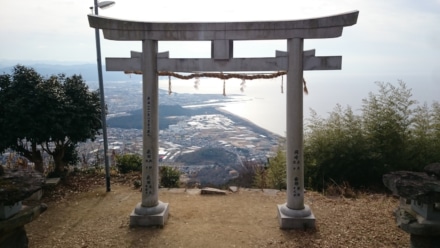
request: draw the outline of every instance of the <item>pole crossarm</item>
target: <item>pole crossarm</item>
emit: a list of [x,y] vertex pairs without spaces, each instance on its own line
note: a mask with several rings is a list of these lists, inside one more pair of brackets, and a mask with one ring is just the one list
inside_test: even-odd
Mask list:
[[204,23],[200,22],[183,23],[149,22],[133,21],[117,19],[94,15],[88,15],[89,25],[94,28],[102,29],[105,38],[112,40],[157,40],[161,41],[184,40],[192,41],[197,40],[204,41],[217,40],[256,40],[279,39],[304,38],[333,38],[341,36],[343,27],[354,25],[357,21],[359,11],[349,12],[330,16],[306,19],[285,21],[236,22],[208,22]]
[[[170,59],[168,52],[159,53],[157,57],[157,67],[158,71],[187,72],[209,72],[220,71],[225,72],[250,71],[288,71],[287,52],[276,51],[276,57],[268,58],[232,58],[228,60],[218,60],[206,58],[186,59]],[[315,56],[315,50],[303,51],[304,64],[302,70],[341,70],[342,56],[325,56],[323,57]],[[132,52],[131,58],[106,58],[106,71],[141,72],[141,53]]]

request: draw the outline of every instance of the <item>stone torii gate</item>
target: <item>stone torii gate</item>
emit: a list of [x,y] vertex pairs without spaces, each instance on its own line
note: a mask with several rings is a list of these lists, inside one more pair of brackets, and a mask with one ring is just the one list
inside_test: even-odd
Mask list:
[[[88,14],[90,27],[102,29],[105,39],[135,41],[142,41],[142,53],[132,53],[131,58],[106,58],[107,71],[140,71],[143,75],[143,151],[142,178],[142,200],[135,208],[130,216],[130,226],[141,226],[164,225],[168,217],[169,205],[158,200],[158,142],[159,138],[158,121],[158,73],[164,71],[175,72],[216,71],[220,72],[255,71],[287,71],[286,96],[286,135],[287,203],[278,205],[278,216],[280,227],[284,229],[315,227],[315,218],[309,206],[304,204],[303,120],[303,70],[334,70],[341,69],[342,56],[316,57],[314,50],[308,51],[303,50],[304,39],[333,38],[341,36],[344,27],[356,24],[359,12],[354,11],[331,16],[301,20],[285,21],[194,23],[162,23],[121,20]],[[264,58],[233,58],[233,40],[287,40],[287,52],[276,52],[276,57]],[[211,41],[211,58],[189,59],[170,59],[167,52],[158,54],[158,41]]]

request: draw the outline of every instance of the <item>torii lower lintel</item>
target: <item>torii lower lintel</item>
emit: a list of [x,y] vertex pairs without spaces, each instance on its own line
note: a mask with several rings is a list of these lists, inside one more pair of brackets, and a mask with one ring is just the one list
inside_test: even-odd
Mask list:
[[[276,57],[260,58],[232,58],[225,60],[217,60],[210,58],[198,58],[174,59],[168,57],[169,52],[159,53],[157,57],[157,67],[158,71],[186,72],[203,71],[207,72],[220,71],[224,72],[243,71],[253,72],[254,71],[288,71],[288,58],[286,52],[276,51]],[[341,70],[342,56],[316,56],[313,49],[308,51],[304,51],[303,56],[304,57],[303,70]],[[122,71],[141,72],[141,53],[132,53],[132,58],[106,58],[106,71]]]

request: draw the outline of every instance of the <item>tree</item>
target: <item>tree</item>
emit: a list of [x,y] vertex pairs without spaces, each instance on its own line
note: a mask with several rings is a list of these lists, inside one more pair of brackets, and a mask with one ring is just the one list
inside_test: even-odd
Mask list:
[[432,144],[434,148],[436,157],[433,160],[437,161],[435,162],[440,162],[440,113],[440,103],[435,101],[432,105],[431,115],[432,119],[432,126],[431,124],[433,134],[432,138],[433,140]]
[[363,100],[363,122],[369,151],[371,158],[375,161],[373,165],[375,170],[381,174],[401,168],[410,168],[409,149],[409,144],[411,132],[410,129],[414,120],[412,117],[416,101],[411,99],[412,96],[411,89],[407,89],[404,82],[398,81],[399,87],[394,86],[389,83],[376,83],[379,87],[379,94],[370,93],[368,98]]
[[267,169],[267,177],[269,185],[273,188],[281,190],[286,188],[287,173],[286,172],[286,158],[285,151],[282,150],[282,146],[280,145],[279,145],[275,156],[269,159],[269,165]]
[[53,157],[56,175],[63,172],[66,165],[76,160],[74,148],[78,142],[82,142],[88,139],[94,140],[101,127],[101,110],[98,92],[90,92],[82,77],[77,74],[67,78],[64,74],[50,76],[49,78],[44,78],[33,69],[18,65],[14,67],[12,75],[6,74],[0,76],[0,127],[2,131],[0,135],[0,153],[10,147],[35,164],[35,169],[44,172],[42,153],[45,152]]
[[350,107],[344,109],[338,104],[330,114],[329,118],[325,119],[318,117],[314,111],[306,126],[304,151],[305,169],[305,177],[308,182],[308,186],[320,189],[326,186],[326,184],[330,179],[337,182],[354,182],[361,184],[365,182],[365,175],[368,171],[367,164],[365,157],[365,141],[362,129],[362,125],[360,117],[354,114]]
[[438,152],[440,149],[440,104],[437,102],[433,102],[431,110],[426,103],[416,108],[414,112],[413,124],[411,140],[410,155],[412,161],[416,161],[415,169],[421,169],[425,165],[440,161],[440,153]]
[[331,180],[339,184],[346,182],[355,187],[382,187],[382,174],[398,170],[408,170],[421,171],[425,165],[439,161],[440,137],[440,105],[435,101],[430,110],[427,104],[416,106],[416,101],[412,99],[411,90],[400,80],[397,86],[387,83],[377,83],[380,90],[376,93],[370,93],[368,98],[364,99],[360,115],[355,115],[349,106],[345,111],[338,104],[327,120],[313,114],[305,130],[305,147],[304,154],[306,179],[310,182],[309,186],[319,189],[326,186],[326,181]]

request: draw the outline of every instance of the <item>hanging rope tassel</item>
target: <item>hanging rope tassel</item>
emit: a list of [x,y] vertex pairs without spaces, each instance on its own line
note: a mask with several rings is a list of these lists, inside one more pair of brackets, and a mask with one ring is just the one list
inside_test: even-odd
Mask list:
[[226,96],[226,89],[225,91],[226,80],[223,80],[223,96]]
[[168,94],[171,95],[172,94],[171,83],[171,76],[169,76],[169,83],[168,87],[169,85],[168,90]]
[[244,92],[244,88],[246,87],[246,83],[245,79],[242,79],[242,81],[240,85],[241,86],[240,89],[241,92]]
[[199,88],[199,86],[200,82],[199,77],[196,77],[194,83],[194,87],[197,91]]
[[283,94],[284,93],[283,90],[283,82],[284,76],[280,76],[282,77],[281,80],[281,93]]
[[303,83],[304,87],[303,90],[306,95],[308,95],[308,91],[305,79],[303,77]]

